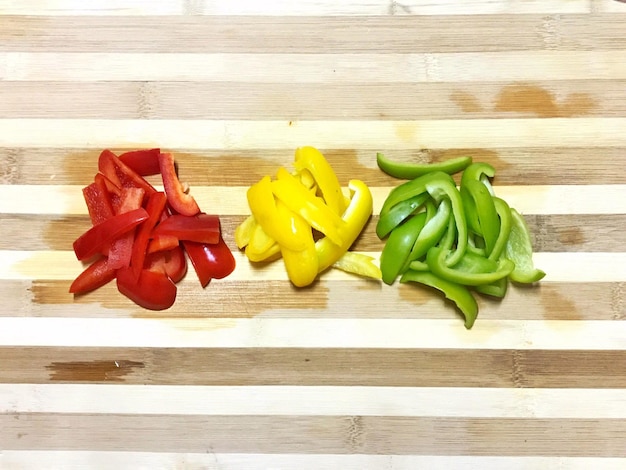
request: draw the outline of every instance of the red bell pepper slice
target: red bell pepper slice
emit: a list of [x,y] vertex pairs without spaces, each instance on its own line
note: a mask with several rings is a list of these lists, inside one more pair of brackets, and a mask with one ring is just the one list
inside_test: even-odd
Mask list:
[[160,173],[159,158],[160,153],[161,153],[159,148],[155,148],[151,149],[143,149],[130,151],[120,154],[118,158],[126,165],[141,176],[146,176],[155,175]]
[[220,221],[219,216],[204,213],[200,213],[193,217],[175,214],[162,221],[153,231],[153,236],[167,235],[176,237],[180,240],[192,241],[202,243],[218,243],[220,235]]
[[[109,264],[115,269],[130,266],[133,243],[136,229],[132,229],[112,242],[111,246],[108,253],[109,259]],[[141,207],[144,195],[143,189],[139,188],[123,188],[121,203],[119,209],[119,213],[124,213]]]
[[174,158],[171,153],[160,153],[159,158],[160,171],[167,196],[168,202],[177,213],[188,216],[194,216],[200,212],[200,208],[192,195],[185,193],[177,175]]
[[177,291],[176,285],[165,273],[146,269],[141,269],[137,279],[130,268],[123,268],[117,271],[117,287],[120,292],[134,302],[144,308],[154,310],[163,310],[172,306],[175,300]]
[[218,243],[214,244],[199,243],[187,241],[182,242],[196,272],[202,287],[206,287],[212,278],[221,279],[232,273],[236,265],[235,259],[230,249],[220,236]]
[[174,248],[166,251],[160,251],[155,253],[147,254],[145,262],[145,269],[162,272],[166,274],[175,284],[182,280],[187,272],[187,263],[183,249],[179,245]]
[[103,286],[114,279],[117,271],[109,265],[107,257],[101,257],[86,268],[72,283],[69,289],[69,293],[79,294],[83,294],[91,291]]
[[112,151],[104,149],[99,156],[98,165],[99,171],[111,181],[112,183],[121,188],[136,187],[142,188],[148,196],[157,190],[141,176],[119,159]]
[[143,207],[126,213],[116,215],[92,227],[77,239],[73,243],[74,252],[79,260],[87,259],[100,252],[102,252],[103,248],[121,235],[132,229],[148,218],[148,213]]
[[94,182],[83,188],[82,192],[86,203],[91,220],[93,225],[96,225],[106,220],[114,215],[112,204],[107,191],[103,184]]
[[149,242],[147,251],[149,254],[161,251],[171,250],[179,245],[179,240],[177,237],[168,235],[159,235],[155,236],[154,231]]
[[165,193],[161,192],[156,192],[150,195],[146,206],[146,210],[148,215],[147,219],[140,227],[136,235],[131,257],[131,264],[132,272],[137,280],[143,268],[151,232],[155,226],[161,219],[167,199]]

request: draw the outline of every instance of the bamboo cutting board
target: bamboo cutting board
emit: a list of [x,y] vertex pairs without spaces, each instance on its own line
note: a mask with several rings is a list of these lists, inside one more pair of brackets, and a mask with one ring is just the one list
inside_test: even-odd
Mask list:
[[[0,469],[82,468],[249,469],[473,469],[626,468],[626,54],[626,3],[611,0],[445,1],[414,2],[305,0],[300,2],[95,0],[0,0]],[[233,231],[247,213],[245,191],[250,184],[292,162],[295,147],[310,144],[322,149],[345,186],[350,178],[363,179],[373,190],[376,214],[353,249],[378,255],[383,246],[374,233],[377,211],[395,181],[376,169],[377,150],[393,158],[432,162],[467,154],[496,166],[495,191],[525,215],[533,235],[536,264],[549,274],[538,287],[511,289],[503,302],[481,300],[476,327],[466,332],[459,315],[435,293],[407,285],[384,286],[337,272],[326,273],[313,287],[299,291],[290,286],[280,262],[258,271],[238,253],[235,274],[201,289],[192,270],[181,284],[174,308],[158,313],[142,310],[120,295],[112,284],[76,300],[66,290],[81,268],[71,250],[72,241],[90,225],[80,189],[93,179],[100,150],[159,146],[175,153],[181,174],[204,210],[221,215],[226,242],[234,248]]]

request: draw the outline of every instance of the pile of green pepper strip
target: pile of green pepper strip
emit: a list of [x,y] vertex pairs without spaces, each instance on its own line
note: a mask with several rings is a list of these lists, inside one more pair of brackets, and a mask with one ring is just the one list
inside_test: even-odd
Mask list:
[[[473,163],[472,157],[461,157],[443,162],[429,164],[395,163],[378,152],[376,161],[382,170],[393,177],[410,180],[394,188],[383,203],[376,229],[379,239],[387,239],[381,254],[380,263],[383,281],[391,285],[400,275],[400,282],[415,282],[441,291],[465,315],[465,328],[472,328],[478,313],[478,305],[472,291],[502,299],[506,293],[509,281],[528,284],[541,280],[546,273],[534,267],[530,234],[523,217],[503,200],[496,196],[490,181],[495,175],[495,169],[488,163]],[[463,171],[459,189],[451,175]]]

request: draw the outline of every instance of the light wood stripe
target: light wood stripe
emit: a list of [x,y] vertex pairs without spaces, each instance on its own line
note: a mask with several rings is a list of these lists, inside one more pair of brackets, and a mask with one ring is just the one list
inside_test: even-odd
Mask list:
[[581,322],[554,320],[521,321],[509,320],[482,320],[469,332],[464,329],[460,318],[454,318],[452,312],[449,320],[394,319],[333,319],[269,318],[235,319],[213,318],[197,319],[63,318],[0,317],[0,346],[141,347],[266,348],[399,348],[500,349],[504,348],[565,350],[575,348],[579,350],[622,350],[626,328],[626,322],[589,321]]
[[[19,414],[17,419],[11,415],[0,415],[0,436],[9,449],[24,450],[36,447],[51,450],[89,450],[95,447],[111,451],[127,450],[155,452],[203,452],[298,453],[458,455],[472,456],[497,455],[501,456],[626,457],[623,439],[626,430],[626,420],[487,418],[328,416],[167,416],[52,414]],[[601,446],[589,445],[589,434],[603,441]]]
[[[341,115],[344,119],[367,120],[512,118],[516,117],[623,117],[626,113],[626,80],[580,80],[544,81],[510,84],[500,82],[348,83],[301,83],[126,81],[69,82],[65,81],[0,81],[0,92],[3,96],[0,106],[0,118],[69,118],[74,119],[99,118],[104,115],[111,119],[192,119],[295,120],[304,118],[310,120],[333,119]],[[196,106],[187,106],[191,100]]]
[[73,82],[106,80],[139,81],[219,81],[273,83],[278,82],[295,83],[372,83],[517,81],[545,80],[546,75],[553,80],[626,80],[626,51],[620,50],[594,51],[527,51],[448,53],[384,54],[352,54],[348,53],[328,54],[220,54],[163,53],[45,52],[40,53],[18,52],[0,52],[0,77],[4,80],[29,81],[69,81]]
[[1,0],[0,5],[0,14],[41,15],[51,16],[60,15],[121,15],[125,16],[146,15],[199,15],[257,15],[261,16],[344,15],[362,15],[409,14],[428,15],[518,13],[588,13],[590,9],[589,1],[575,0],[566,2],[555,0],[533,0],[516,3],[489,2],[484,0],[470,0],[451,8],[448,0],[431,1],[426,4],[407,3],[394,6],[383,0],[364,2],[360,0],[343,1],[339,4],[330,0],[308,0],[295,3],[285,0],[275,1],[268,4],[260,4],[253,0],[242,0],[232,1],[225,4],[217,0],[206,0],[202,2],[188,2],[181,0],[165,0],[154,6],[140,0],[124,1],[120,0],[110,1],[103,0],[91,1],[87,4],[70,0],[62,0],[50,1],[43,5],[36,0]]
[[[626,282],[626,252],[612,253],[593,252],[551,253],[533,253],[535,265],[540,266],[548,274],[542,282],[569,282],[576,283],[599,282]],[[57,280],[72,280],[85,268],[72,251],[32,251],[0,250],[0,255],[4,261],[0,269],[0,280],[23,280],[34,279]],[[288,279],[284,267],[280,261],[265,264],[261,269],[251,265],[242,252],[234,251],[237,268],[228,278],[219,281],[227,283],[237,281],[268,281],[272,280],[284,281]],[[330,269],[321,275],[327,280],[347,280],[351,279],[355,282],[372,282],[336,269]],[[374,258],[374,263],[378,260],[380,252],[361,252]],[[190,277],[185,278],[182,282],[197,282]],[[46,269],[45,274],[41,273],[44,265]]]
[[11,119],[0,119],[0,146],[19,146],[27,148],[54,147],[76,148],[93,147],[106,148],[111,147],[140,148],[154,146],[166,148],[173,147],[228,149],[264,149],[281,148],[294,149],[307,143],[319,147],[355,148],[379,150],[383,141],[388,149],[427,148],[492,148],[533,146],[580,147],[591,141],[598,147],[626,146],[626,118],[553,118],[549,119],[451,120],[428,121],[250,121],[204,120],[177,121],[165,120],[133,120]]
[[[626,391],[611,389],[551,389],[459,388],[330,387],[271,386],[255,387],[152,386],[148,389],[140,385],[73,385],[65,384],[43,385],[24,384],[16,385],[0,384],[0,413],[36,413],[158,415],[214,415],[331,416],[373,416],[452,417],[586,419],[626,419]],[[579,403],[590,403],[583,408]]]
[[[278,16],[270,18],[259,16],[207,16],[195,15],[167,16],[168,28],[162,28],[163,18],[159,16],[84,16],[77,22],[75,16],[0,16],[0,27],[10,38],[1,48],[6,52],[89,52],[94,50],[93,35],[98,32],[98,52],[145,53],[305,53],[318,52],[323,45],[324,53],[369,52],[404,53],[478,52],[549,50],[617,50],[622,48],[620,37],[622,22],[617,15],[596,13],[592,15],[539,13],[518,15],[512,14],[450,15],[388,15],[361,17],[328,16],[319,21],[319,16]],[[511,34],[511,22],[515,22],[517,34]],[[316,34],[301,34],[304,29],[312,29]],[[467,2],[455,6],[455,10],[462,9]],[[384,36],[384,41],[372,40]],[[457,34],[462,27],[463,35]]]
[[[495,186],[496,194],[523,214],[543,215],[608,214],[626,214],[626,184],[602,185],[555,185]],[[0,214],[45,214],[86,215],[87,210],[82,194],[83,186],[57,185],[1,185],[0,190]],[[214,211],[206,209],[210,212],[231,215],[246,215],[250,214],[246,196],[247,187],[194,186],[191,191],[201,208],[218,208]],[[386,198],[393,187],[370,187],[374,201],[374,214],[378,214]],[[157,189],[162,190],[162,185],[156,184]],[[94,168],[92,176],[98,171]],[[344,186],[344,190],[348,195],[348,190]],[[50,179],[54,180],[53,173]],[[290,164],[284,165],[289,168]]]
[[270,468],[274,470],[332,470],[340,468],[344,470],[414,470],[418,468],[426,468],[434,470],[470,470],[478,468],[489,470],[542,470],[556,468],[575,470],[586,470],[590,468],[601,470],[622,470],[626,464],[626,458],[562,457],[524,457],[407,455],[353,455],[321,454],[310,455],[296,454],[188,453],[143,452],[53,451],[0,451],[0,461],[12,468],[23,470],[40,470],[41,462],[45,462],[50,470],[65,469],[69,464],[77,468],[89,468],[95,470],[107,470],[113,468],[125,470],[164,468],[212,468],[218,464],[221,470],[266,470]]

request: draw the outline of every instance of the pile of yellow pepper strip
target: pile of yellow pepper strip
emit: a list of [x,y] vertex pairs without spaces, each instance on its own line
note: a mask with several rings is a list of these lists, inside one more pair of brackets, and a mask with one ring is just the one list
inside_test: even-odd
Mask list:
[[[291,173],[283,167],[278,169],[275,179],[267,175],[247,190],[247,198],[251,215],[235,229],[235,241],[240,249],[244,249],[249,260],[255,262],[272,261],[282,257],[290,282],[299,287],[310,285],[320,273],[332,266],[349,272],[376,279],[381,279],[381,273],[373,258],[364,254],[348,251],[372,215],[373,201],[369,188],[361,180],[349,180],[350,198],[344,195],[335,172],[320,151],[313,147],[307,146],[296,149],[294,166],[295,172]],[[316,240],[315,231],[324,236]]]

